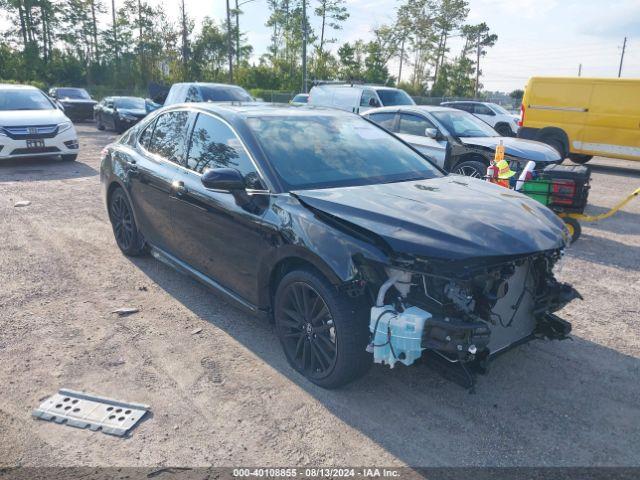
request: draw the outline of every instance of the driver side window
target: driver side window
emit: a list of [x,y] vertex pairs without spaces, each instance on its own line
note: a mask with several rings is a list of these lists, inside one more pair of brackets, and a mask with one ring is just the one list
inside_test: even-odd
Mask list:
[[199,114],[195,123],[191,138],[187,160],[187,168],[198,173],[204,173],[207,169],[216,168],[233,168],[239,171],[244,177],[247,188],[258,190],[265,189],[254,166],[241,141],[227,125],[212,116],[204,114]]
[[[374,106],[378,107],[380,105],[375,93],[371,90],[364,90],[362,94],[360,105],[361,106],[369,107]],[[372,99],[376,105],[372,105],[371,103]]]
[[425,131],[427,128],[431,128],[435,129],[437,127],[432,122],[423,117],[420,117],[416,115],[402,114],[400,115],[399,134],[405,134],[426,137]]
[[199,102],[201,101],[201,97],[198,90],[194,87],[193,86],[189,88],[185,102]]

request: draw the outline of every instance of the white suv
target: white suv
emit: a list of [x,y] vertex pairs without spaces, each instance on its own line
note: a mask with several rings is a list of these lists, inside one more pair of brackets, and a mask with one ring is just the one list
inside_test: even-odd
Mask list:
[[518,117],[510,113],[498,104],[488,102],[470,101],[452,101],[450,102],[442,102],[440,105],[469,112],[489,124],[502,136],[517,136],[518,130]]
[[77,158],[79,146],[77,134],[72,123],[50,98],[37,88],[29,86],[0,84],[0,160],[8,158],[58,156],[67,161],[73,161]]

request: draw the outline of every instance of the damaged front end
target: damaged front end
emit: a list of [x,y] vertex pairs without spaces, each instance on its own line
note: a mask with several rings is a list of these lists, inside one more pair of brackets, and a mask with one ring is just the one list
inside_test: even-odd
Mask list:
[[559,249],[525,256],[470,262],[452,262],[432,261],[415,258],[396,258],[391,266],[364,269],[371,275],[376,276],[379,287],[370,318],[371,341],[367,349],[373,354],[375,362],[387,364],[392,367],[398,362],[410,365],[427,352],[442,364],[462,369],[462,382],[469,387],[473,386],[474,372],[485,372],[491,358],[516,346],[535,338],[566,339],[571,331],[571,325],[553,314],[575,298],[581,298],[577,291],[569,285],[558,282],[554,277],[553,268],[563,253]]

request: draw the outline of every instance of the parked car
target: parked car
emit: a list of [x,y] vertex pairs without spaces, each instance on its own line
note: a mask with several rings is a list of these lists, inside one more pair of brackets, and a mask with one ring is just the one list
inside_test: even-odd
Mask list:
[[83,88],[61,87],[54,87],[49,90],[49,96],[57,101],[64,109],[66,115],[73,121],[82,121],[93,118],[93,109],[97,102],[93,100],[87,91]]
[[309,94],[301,93],[296,95],[295,95],[291,101],[289,102],[291,105],[295,105],[300,106],[300,105],[304,105],[308,104]]
[[517,136],[519,127],[518,125],[519,117],[510,113],[505,109],[499,105],[491,102],[467,101],[451,101],[449,102],[442,102],[440,105],[469,112],[489,124],[502,136]]
[[411,97],[404,91],[400,89],[390,87],[374,85],[342,84],[329,83],[314,86],[310,91],[308,103],[312,105],[339,109],[355,113],[363,113],[370,109],[385,106],[410,105],[416,104]]
[[248,92],[240,86],[224,84],[191,82],[192,83],[179,83],[173,84],[163,105],[167,106],[178,103],[193,102],[253,102],[254,100]]
[[446,107],[417,106],[387,107],[368,111],[364,117],[373,121],[395,134],[431,159],[446,171],[474,177],[484,177],[487,168],[494,156],[497,145],[502,141],[505,147],[505,160],[521,164],[533,159],[536,163],[536,168],[541,169],[549,164],[562,162],[561,158],[556,150],[542,143],[510,137],[502,137],[490,126],[473,115],[463,111]]
[[0,84],[0,159],[29,157],[58,156],[67,161],[74,161],[77,157],[79,147],[77,135],[72,122],[55,104],[52,100],[39,89],[29,86]]
[[563,158],[569,157],[574,163],[585,164],[595,155],[614,158],[640,161],[640,79],[598,78],[572,77],[563,78],[553,77],[534,77],[529,80],[522,100],[520,137],[544,142],[554,147]]
[[143,98],[137,97],[113,96],[115,97],[105,97],[94,109],[94,117],[96,124],[98,130],[112,129],[118,133],[122,133],[145,117],[148,113],[147,104]]
[[552,270],[568,240],[562,221],[539,202],[484,181],[448,176],[401,140],[359,116],[337,110],[287,106],[194,104],[165,108],[155,112],[102,151],[101,184],[117,245],[127,255],[140,255],[150,251],[157,258],[189,274],[251,312],[274,319],[276,331],[290,365],[317,385],[334,388],[362,375],[373,362],[412,364],[425,350],[438,352],[456,365],[484,365],[492,356],[535,337],[566,338],[571,325],[552,314],[577,295],[570,286],[556,282]]

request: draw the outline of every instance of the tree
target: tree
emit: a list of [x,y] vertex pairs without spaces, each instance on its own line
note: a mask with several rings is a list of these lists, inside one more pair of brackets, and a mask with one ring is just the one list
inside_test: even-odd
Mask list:
[[436,7],[436,15],[434,19],[434,26],[438,36],[437,45],[435,53],[434,78],[434,84],[438,79],[439,70],[446,58],[446,54],[449,50],[447,44],[449,38],[454,31],[461,27],[468,15],[469,11],[467,0],[438,0]]
[[349,14],[345,5],[345,0],[318,0],[319,5],[315,10],[315,14],[321,18],[321,32],[319,42],[319,50],[323,51],[325,43],[334,43],[336,39],[329,39],[325,37],[326,29],[330,28],[334,30],[338,30],[342,29],[341,23],[345,21],[349,18]]

